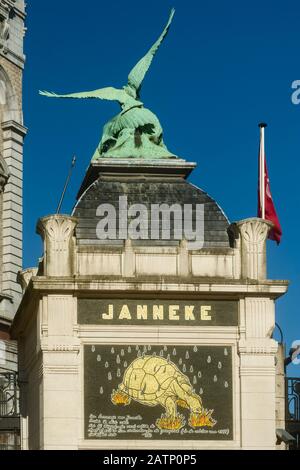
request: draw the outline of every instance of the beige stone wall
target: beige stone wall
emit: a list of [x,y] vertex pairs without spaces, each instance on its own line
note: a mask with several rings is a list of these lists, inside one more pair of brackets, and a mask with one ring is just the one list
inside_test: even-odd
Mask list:
[[[4,192],[1,196],[0,250],[0,290],[7,298],[0,303],[0,317],[9,323],[13,317],[21,298],[21,289],[17,282],[17,272],[22,269],[22,252],[23,192],[23,142],[26,131],[23,125],[22,98],[22,85],[24,61],[23,50],[24,22],[24,1],[18,1],[14,6],[15,15],[9,21],[9,36],[5,44],[1,43],[0,55],[0,154],[5,162],[9,177]],[[13,4],[9,1],[1,3],[1,12],[2,18],[9,15],[9,10]]]

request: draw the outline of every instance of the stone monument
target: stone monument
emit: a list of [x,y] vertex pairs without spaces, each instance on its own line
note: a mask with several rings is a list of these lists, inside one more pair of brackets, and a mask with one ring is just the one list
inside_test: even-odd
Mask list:
[[128,84],[122,89],[106,88],[88,93],[60,95],[65,98],[96,98],[118,100],[122,111],[105,126],[103,136],[81,185],[72,215],[56,214],[41,218],[36,226],[44,244],[44,255],[35,271],[27,270],[19,275],[25,293],[12,327],[13,338],[18,339],[24,449],[181,449],[276,449],[276,413],[275,358],[278,346],[272,335],[275,324],[275,301],[287,291],[287,282],[267,279],[266,241],[271,224],[255,217],[231,224],[219,205],[201,189],[188,182],[188,176],[196,165],[174,156],[163,144],[161,127],[155,114],[143,107],[139,94],[142,81],[160,44],[168,31],[174,11],[159,39],[129,75]]

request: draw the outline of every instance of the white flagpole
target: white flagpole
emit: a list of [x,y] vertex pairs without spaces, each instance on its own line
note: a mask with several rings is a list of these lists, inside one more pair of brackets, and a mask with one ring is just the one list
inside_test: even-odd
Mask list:
[[265,143],[264,130],[266,126],[267,128],[267,124],[263,123],[259,123],[260,131],[260,200],[262,216],[262,219],[265,219]]

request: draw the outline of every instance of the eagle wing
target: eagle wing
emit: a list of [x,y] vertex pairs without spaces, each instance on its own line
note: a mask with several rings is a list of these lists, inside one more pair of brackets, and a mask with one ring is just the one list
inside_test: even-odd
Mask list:
[[132,87],[137,91],[137,96],[140,89],[145,76],[147,72],[156,53],[167,34],[171,24],[175,11],[175,9],[172,9],[167,23],[162,33],[158,39],[149,50],[145,56],[136,64],[129,74],[128,79],[128,85]]
[[39,91],[39,94],[44,96],[57,98],[86,99],[97,99],[106,100],[117,101],[122,104],[127,101],[128,97],[124,90],[117,89],[113,87],[108,87],[96,90],[87,92],[83,92],[67,94],[58,94],[51,92],[43,91]]

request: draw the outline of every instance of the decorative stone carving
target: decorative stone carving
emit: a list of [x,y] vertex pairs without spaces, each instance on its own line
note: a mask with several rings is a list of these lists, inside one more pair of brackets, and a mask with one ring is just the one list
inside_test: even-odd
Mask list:
[[6,18],[1,21],[0,38],[0,47],[3,48],[4,48],[6,44],[9,37],[10,27],[9,19],[7,18]]
[[38,268],[29,268],[22,271],[19,271],[17,277],[17,282],[21,285],[23,292],[25,291],[32,277],[37,275]]
[[51,216],[45,217],[39,220],[37,226],[37,233],[40,234],[44,242],[44,267],[46,276],[69,276],[74,274],[74,245],[73,234],[77,223],[77,219],[69,216],[56,214]]
[[9,172],[6,163],[1,155],[0,156],[0,193],[3,193],[7,182],[9,177]]
[[242,278],[257,280],[261,280],[266,279],[266,242],[268,234],[273,225],[270,221],[257,218],[251,218],[236,223],[240,235],[241,241],[242,274]]
[[11,29],[10,20],[15,17],[14,16],[15,14],[14,9],[11,2],[2,2],[0,5],[0,49],[2,49],[4,53],[7,53],[7,42],[9,38],[10,34],[10,27]]
[[271,338],[275,327],[275,308],[274,301],[270,299],[266,298],[255,297],[245,298],[245,309],[246,331],[246,338]]

